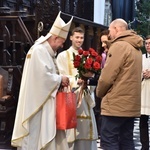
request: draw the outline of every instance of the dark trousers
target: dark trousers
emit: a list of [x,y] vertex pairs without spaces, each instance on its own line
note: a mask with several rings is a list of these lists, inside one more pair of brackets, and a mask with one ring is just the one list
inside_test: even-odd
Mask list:
[[[96,119],[96,124],[97,124],[97,131],[98,131],[98,136],[100,137],[100,128],[101,128],[101,108],[100,107],[101,107],[101,98],[99,98],[96,96],[96,93],[95,93],[95,103],[96,103],[96,106],[93,109],[94,110],[95,118]],[[96,91],[95,91],[96,92]]]
[[101,133],[101,144],[103,149],[106,150],[135,150],[134,145],[133,136],[134,122],[134,118],[132,117],[118,117],[106,116],[102,116]]
[[140,150],[149,150],[149,137],[148,124],[149,116],[145,115],[141,115],[140,120],[139,129],[140,127],[140,140],[142,145],[142,149]]

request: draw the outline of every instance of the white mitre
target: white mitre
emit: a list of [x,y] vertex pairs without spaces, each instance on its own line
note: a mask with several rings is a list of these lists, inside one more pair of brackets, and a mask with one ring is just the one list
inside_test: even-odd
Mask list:
[[66,23],[60,18],[61,10],[58,14],[56,19],[55,20],[55,21],[52,26],[49,32],[46,36],[41,36],[38,40],[37,38],[36,43],[41,43],[47,40],[51,35],[55,35],[64,39],[66,39],[68,35],[69,30],[73,19],[73,15],[72,17],[68,23]]

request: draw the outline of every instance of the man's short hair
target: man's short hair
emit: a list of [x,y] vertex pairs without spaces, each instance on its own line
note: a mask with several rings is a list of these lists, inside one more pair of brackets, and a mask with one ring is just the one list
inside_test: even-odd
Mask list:
[[85,33],[83,29],[80,27],[76,27],[72,30],[71,35],[72,35],[76,32],[83,33],[84,34]]
[[145,39],[146,40],[150,39],[150,35],[147,35]]

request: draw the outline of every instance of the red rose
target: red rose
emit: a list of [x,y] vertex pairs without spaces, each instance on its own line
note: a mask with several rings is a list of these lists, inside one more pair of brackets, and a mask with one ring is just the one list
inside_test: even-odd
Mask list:
[[96,51],[92,51],[91,54],[91,55],[95,57],[99,55],[98,54]]
[[87,58],[86,63],[86,64],[90,64],[91,65],[93,61],[93,59],[91,58]]
[[83,50],[81,49],[78,50],[79,55],[82,55],[83,54]]
[[89,52],[92,53],[90,52],[96,51],[92,48],[89,48]]
[[102,57],[98,55],[95,59],[96,61],[101,62],[102,61]]
[[86,69],[91,69],[93,67],[89,64],[85,64],[84,67]]
[[101,66],[100,67],[100,63],[96,62],[93,63],[93,67],[95,70],[99,70]]
[[80,66],[80,62],[78,61],[74,61],[74,67],[77,68]]
[[89,55],[89,51],[83,51],[83,56],[88,56]]
[[74,61],[80,61],[81,59],[82,58],[78,55],[76,55],[74,59]]

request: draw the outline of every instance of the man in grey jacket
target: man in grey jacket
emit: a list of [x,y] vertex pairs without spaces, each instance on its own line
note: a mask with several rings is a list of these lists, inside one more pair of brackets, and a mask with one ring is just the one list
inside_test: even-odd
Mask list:
[[142,54],[140,48],[143,44],[143,39],[139,36],[133,31],[129,30],[126,22],[122,19],[116,19],[110,24],[109,29],[109,35],[112,41],[111,41],[105,65],[101,73],[101,75],[98,81],[98,85],[96,89],[96,93],[98,97],[102,97],[101,112],[102,117],[101,134],[101,141],[102,147],[106,150],[134,150],[133,134],[134,122],[134,118],[140,116],[141,81],[142,61]]

